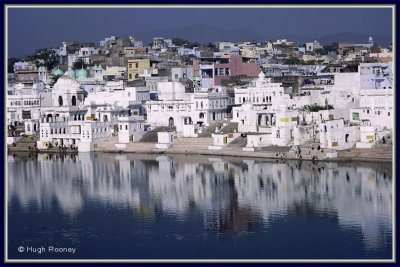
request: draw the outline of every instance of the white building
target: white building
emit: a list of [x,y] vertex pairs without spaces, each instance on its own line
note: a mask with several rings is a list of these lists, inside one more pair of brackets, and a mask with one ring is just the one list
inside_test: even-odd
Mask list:
[[181,67],[179,68],[171,68],[171,75],[172,81],[179,81],[179,79],[184,78],[192,79],[193,77],[193,69],[190,67]]
[[76,106],[83,102],[83,91],[80,87],[80,85],[77,80],[67,75],[67,72],[57,80],[52,91],[52,106],[55,107],[72,106]]
[[145,130],[143,117],[135,116],[131,116],[127,117],[120,117],[118,120],[118,137],[119,143],[124,144],[130,143],[133,142],[138,142],[141,138],[143,135]]
[[160,82],[159,85],[158,101],[146,101],[147,111],[147,119],[150,124],[156,126],[176,126],[178,132],[182,131],[183,125],[188,124],[196,124],[194,123],[208,125],[213,121],[225,118],[227,113],[228,97],[225,91],[221,88],[201,89],[193,93],[186,93],[185,88],[182,84],[175,82]]
[[360,140],[360,127],[357,125],[352,126],[346,125],[344,119],[336,119],[324,121],[319,124],[320,138],[320,143],[322,148],[327,148],[339,150],[348,149],[353,147],[356,143],[356,142]]
[[[235,105],[241,105],[246,102],[250,102],[254,105],[258,105],[263,110],[266,106],[271,111],[277,110],[282,103],[290,103],[290,96],[284,93],[284,89],[281,83],[272,83],[270,78],[266,78],[264,73],[260,71],[259,77],[252,86],[244,88],[234,88],[235,96]],[[233,107],[232,109],[233,117],[232,122],[239,122],[239,115],[242,107]]]
[[123,87],[122,81],[120,82],[109,82],[103,87],[101,89],[94,92],[89,92],[85,100],[85,106],[98,105],[118,105],[126,108],[130,105],[141,104],[150,99],[149,89],[145,87]]
[[312,52],[316,50],[317,49],[321,49],[322,47],[318,41],[312,41],[314,42],[310,42],[306,43],[306,51],[308,52]]
[[85,64],[91,64],[92,62],[91,55],[94,55],[99,53],[98,49],[94,47],[81,47],[79,51],[78,52],[77,58],[80,59],[82,59]]
[[52,106],[52,90],[43,86],[45,85],[41,83],[37,83],[30,86],[23,84],[15,84],[13,92],[12,90],[13,95],[7,95],[6,101],[7,115],[7,125],[16,125],[17,122],[21,123],[29,119],[39,119],[40,117],[41,111]]

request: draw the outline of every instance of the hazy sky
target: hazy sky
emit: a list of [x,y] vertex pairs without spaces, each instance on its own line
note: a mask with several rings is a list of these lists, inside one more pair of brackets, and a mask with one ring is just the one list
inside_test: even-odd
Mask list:
[[8,38],[9,56],[26,56],[39,48],[50,47],[60,47],[63,40],[74,40],[84,42],[94,42],[97,46],[101,40],[112,35],[119,36],[127,36],[133,34],[141,39],[140,33],[147,33],[147,35],[153,31],[168,30],[189,27],[195,25],[204,25],[226,29],[249,29],[262,36],[291,36],[316,37],[343,32],[354,32],[392,36],[392,12],[390,8],[213,8],[126,8],[8,8]]

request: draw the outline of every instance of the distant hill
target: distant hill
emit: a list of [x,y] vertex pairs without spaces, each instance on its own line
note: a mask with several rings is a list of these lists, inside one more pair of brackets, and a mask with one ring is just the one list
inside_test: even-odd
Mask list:
[[243,41],[262,41],[266,39],[261,36],[250,29],[240,28],[242,29],[226,29],[204,25],[193,25],[195,26],[190,26],[176,29],[158,30],[136,33],[137,39],[142,39],[147,43],[151,42],[153,37],[161,37],[168,38],[177,37],[188,40],[192,42],[199,42],[205,44],[209,42],[222,41],[230,41],[234,42]]
[[[153,37],[162,37],[167,38],[178,37],[193,42],[198,42],[204,44],[217,41],[230,41],[234,42],[243,41],[261,41],[281,39],[287,39],[300,45],[310,41],[318,40],[321,44],[326,45],[335,42],[343,42],[366,43],[368,42],[369,34],[353,32],[344,32],[326,35],[320,37],[314,36],[314,37],[289,34],[282,34],[278,36],[268,36],[268,33],[264,34],[259,34],[251,29],[241,28],[236,28],[226,29],[215,26],[211,26],[199,24],[191,26],[173,29],[157,29],[152,31],[140,32],[134,35],[139,39],[143,40],[146,44],[151,42]],[[391,37],[387,36],[371,34],[375,42],[387,47],[392,42]]]
[[[324,45],[330,44],[334,42],[339,42],[337,43],[344,42],[364,43],[368,43],[368,39],[370,35],[362,33],[348,32],[341,32],[343,33],[332,34],[323,36],[319,38],[318,39],[321,44]],[[375,35],[371,34],[372,38],[373,36],[374,43],[377,43],[381,45],[386,46],[391,45],[392,41],[391,37],[384,36],[380,35]]]

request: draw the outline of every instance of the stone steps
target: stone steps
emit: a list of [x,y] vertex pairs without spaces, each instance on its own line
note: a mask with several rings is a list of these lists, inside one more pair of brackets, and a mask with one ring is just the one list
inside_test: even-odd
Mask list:
[[208,146],[212,145],[214,143],[213,142],[212,138],[179,138],[178,140],[174,142],[169,150],[173,150],[175,151],[179,150],[183,151],[188,150],[194,151],[192,150],[208,150]]

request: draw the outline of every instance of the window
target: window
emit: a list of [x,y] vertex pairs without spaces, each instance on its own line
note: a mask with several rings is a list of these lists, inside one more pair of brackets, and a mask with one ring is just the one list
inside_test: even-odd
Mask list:
[[388,116],[390,116],[390,112],[388,112]]
[[120,125],[120,130],[122,130],[122,125]]
[[128,125],[125,125],[125,129],[128,130]]

